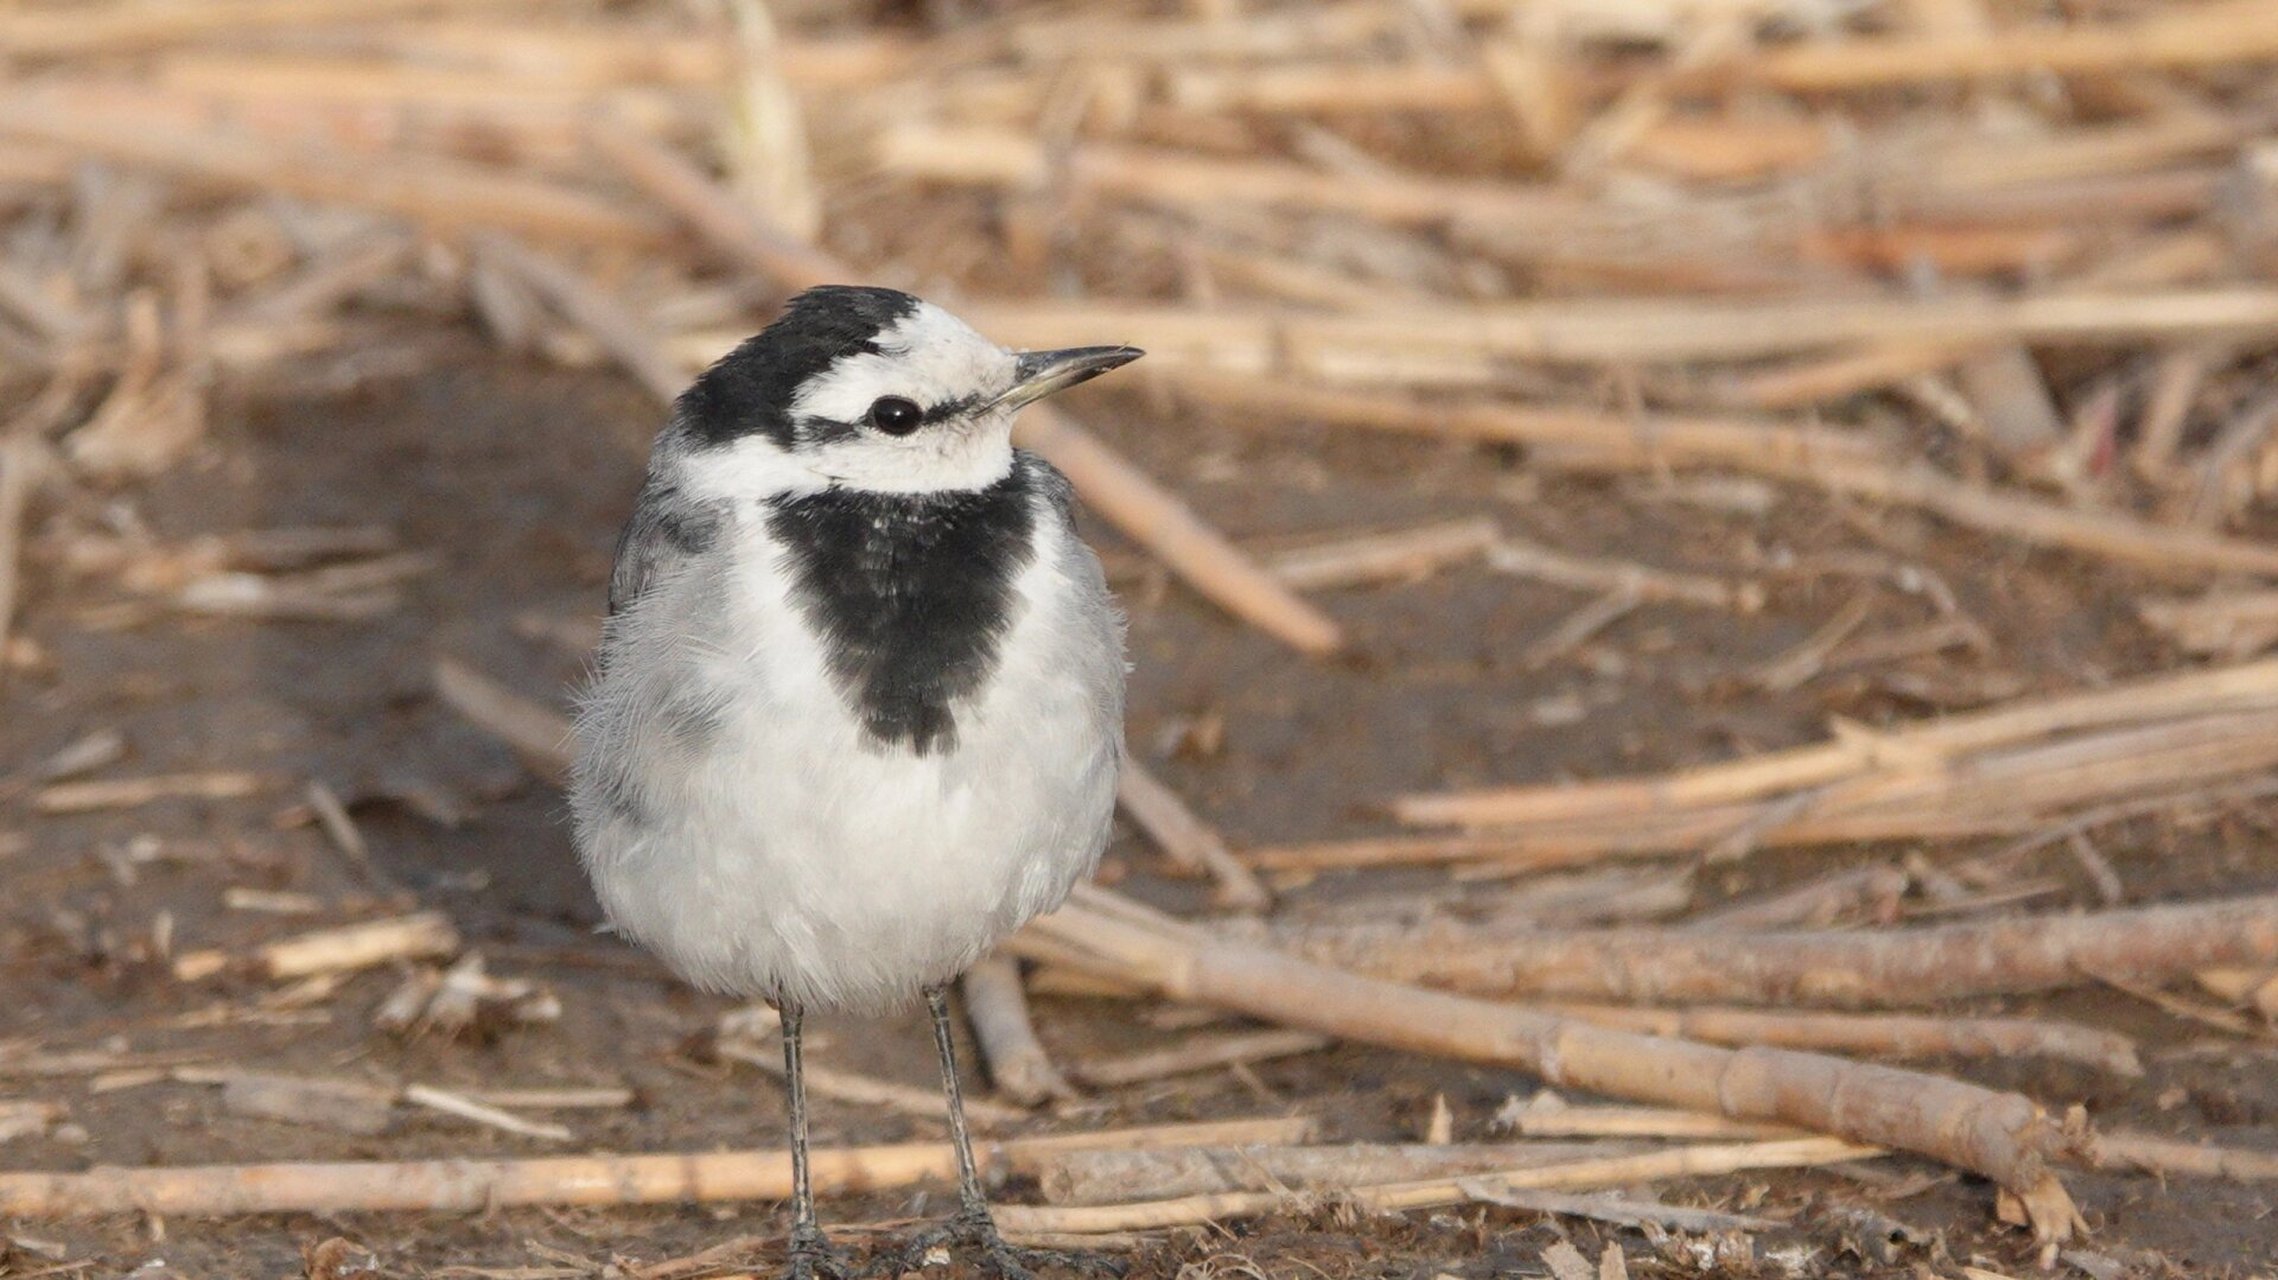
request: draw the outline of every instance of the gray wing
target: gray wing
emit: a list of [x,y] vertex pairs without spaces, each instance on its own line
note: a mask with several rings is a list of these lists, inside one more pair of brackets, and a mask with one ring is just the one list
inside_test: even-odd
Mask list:
[[644,487],[618,540],[608,594],[609,616],[614,617],[629,609],[645,592],[681,561],[710,549],[719,535],[724,516],[720,504],[692,500],[677,485],[651,479]]

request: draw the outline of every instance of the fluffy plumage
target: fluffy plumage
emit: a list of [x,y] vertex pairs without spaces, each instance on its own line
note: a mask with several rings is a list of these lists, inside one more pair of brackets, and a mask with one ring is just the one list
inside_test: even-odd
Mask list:
[[[619,547],[599,671],[579,713],[572,799],[580,853],[611,922],[700,987],[816,1007],[879,1010],[949,980],[1031,916],[1054,907],[1095,863],[1108,834],[1120,751],[1124,663],[1120,620],[1093,554],[1075,537],[1065,481],[1044,462],[1010,448],[1011,415],[1035,369],[939,309],[889,290],[826,289],[803,295],[780,321],[708,370],[682,398],[652,454],[648,479]],[[923,426],[900,436],[866,426],[868,408],[882,396],[906,397],[927,410]]]

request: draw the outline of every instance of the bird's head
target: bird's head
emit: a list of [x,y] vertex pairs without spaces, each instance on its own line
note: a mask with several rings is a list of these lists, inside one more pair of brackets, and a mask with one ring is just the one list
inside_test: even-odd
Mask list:
[[797,295],[778,319],[706,370],[678,400],[675,423],[681,446],[713,454],[704,470],[729,489],[762,494],[827,487],[907,493],[983,488],[1006,476],[1012,465],[1010,434],[1014,413],[1025,404],[1135,360],[1143,353],[1125,345],[1017,353],[998,346],[946,311],[905,293],[875,286],[821,286]]

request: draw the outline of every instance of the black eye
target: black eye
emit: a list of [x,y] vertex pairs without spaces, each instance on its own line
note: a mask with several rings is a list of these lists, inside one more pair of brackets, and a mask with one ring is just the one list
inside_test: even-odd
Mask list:
[[903,397],[888,396],[877,399],[870,408],[868,418],[870,425],[893,436],[905,435],[917,429],[923,418],[923,410],[914,402]]

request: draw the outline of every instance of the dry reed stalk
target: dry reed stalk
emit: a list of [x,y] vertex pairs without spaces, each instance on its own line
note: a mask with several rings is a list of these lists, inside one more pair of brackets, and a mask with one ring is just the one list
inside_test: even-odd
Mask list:
[[[1666,1204],[1624,1192],[1577,1194],[1510,1188],[1487,1189],[1474,1187],[1483,1202],[1554,1217],[1575,1217],[1641,1229],[1658,1227],[1675,1232],[1708,1233],[1774,1231],[1788,1225],[1775,1220],[1721,1211]],[[1597,1269],[1589,1274],[1600,1280],[1627,1280],[1626,1264],[1619,1244],[1608,1244]]]
[[1330,1037],[1311,1031],[1276,1029],[1261,1031],[1202,1035],[1168,1048],[1114,1058],[1084,1060],[1071,1065],[1071,1072],[1086,1083],[1101,1087],[1114,1087],[1159,1080],[1167,1077],[1321,1051],[1334,1043]]
[[[926,1120],[945,1119],[944,1102],[938,1089],[914,1087],[809,1062],[802,1067],[808,1094],[868,1109],[880,1109]],[[720,1057],[758,1068],[769,1075],[780,1078],[785,1070],[779,1044],[722,1040],[715,1048]],[[1022,1122],[1032,1117],[1027,1109],[984,1098],[965,1098],[966,1114],[975,1125],[984,1129]]]
[[1054,1100],[1074,1099],[1076,1091],[1064,1078],[1037,1037],[1017,961],[1009,957],[991,955],[974,964],[959,980],[966,1015],[994,1090],[1022,1107],[1037,1107]]
[[1574,195],[1502,182],[1386,174],[1364,183],[1294,164],[1254,160],[1226,161],[1161,149],[1088,144],[1063,157],[1055,156],[1034,136],[1005,130],[906,123],[884,131],[876,141],[876,160],[883,171],[913,180],[1037,190],[1059,185],[1075,192],[1127,198],[1179,208],[1206,208],[1227,202],[1342,211],[1399,225],[1431,226],[1462,218],[1515,230],[1550,232],[1588,216],[1589,205]]
[[503,232],[477,232],[471,242],[476,252],[530,289],[603,346],[610,356],[666,407],[672,405],[688,381],[684,373],[668,356],[645,324],[607,292],[568,265],[524,245]]
[[[260,945],[245,961],[246,967],[266,978],[279,981],[366,968],[390,962],[447,956],[459,950],[461,940],[453,924],[442,912],[428,911],[317,930]],[[228,951],[202,950],[183,953],[173,960],[173,975],[181,981],[196,981],[225,971],[237,960]]]
[[45,445],[29,435],[11,434],[0,440],[0,684],[5,682],[7,665],[4,659],[16,617],[22,562],[22,549],[30,501],[40,475],[47,469]]
[[2065,694],[1878,732],[1845,733],[1830,742],[1681,770],[1665,775],[1570,784],[1399,797],[1394,815],[1410,824],[1508,828],[1526,824],[1601,819],[1620,822],[1645,815],[1760,800],[1820,787],[1897,766],[1932,766],[1967,754],[2020,745],[2052,736],[2229,712],[2278,708],[2278,661],[2264,661],[2208,670],[2158,674],[2088,692]]
[[2110,728],[2029,744],[1949,754],[1934,750],[1907,755],[1905,742],[1889,742],[1879,763],[1844,780],[1806,784],[1760,799],[1675,805],[1648,798],[1626,814],[1555,817],[1518,817],[1517,807],[1559,807],[1574,800],[1565,791],[1602,799],[1611,783],[1529,791],[1512,797],[1406,797],[1395,801],[1396,812],[1410,821],[1453,821],[1473,829],[1464,839],[1372,842],[1278,851],[1263,865],[1284,870],[1304,866],[1362,865],[1372,846],[1383,858],[1412,863],[1478,858],[1508,869],[1568,866],[1605,858],[1705,851],[1718,861],[1740,857],[1756,849],[1898,839],[1943,839],[2027,831],[2063,815],[2117,802],[2179,801],[2204,791],[2207,779],[2251,775],[2278,764],[2278,712],[2264,710],[2240,714],[2207,714],[2172,722]]
[[1238,856],[1258,871],[1306,873],[1357,868],[1450,863],[1488,864],[1502,857],[1526,855],[1530,847],[1524,836],[1514,839],[1490,832],[1447,835],[1403,835],[1249,847]]
[[1822,121],[1777,118],[1753,119],[1722,116],[1711,118],[1667,117],[1646,126],[1623,150],[1622,161],[1678,178],[1703,182],[1755,181],[1804,170],[1825,160],[1834,143],[1833,131]]
[[1746,1141],[1794,1140],[1808,1135],[1791,1126],[1741,1121],[1712,1113],[1651,1107],[1603,1105],[1571,1105],[1545,1089],[1518,1106],[1514,1095],[1498,1112],[1497,1122],[1527,1137],[1563,1137]]
[[1401,434],[1558,448],[1561,460],[1611,468],[1726,466],[1788,478],[1840,460],[1863,466],[1893,461],[1895,456],[1881,442],[1858,432],[1827,431],[1765,419],[1664,416],[1630,417],[1584,409],[1526,408],[1481,402],[1428,403],[1409,396],[1326,389],[1288,380],[1190,368],[1165,375],[1173,388],[1216,411],[1226,425],[1249,426],[1262,414],[1276,419],[1387,431]]
[[243,325],[288,325],[323,316],[355,292],[394,273],[408,260],[414,247],[410,239],[392,228],[374,231],[339,249],[294,277],[232,307],[229,319]]
[[658,132],[686,138],[698,130],[704,100],[693,93],[658,84],[591,84],[553,68],[524,64],[506,69],[284,50],[243,52],[193,48],[172,53],[156,64],[143,83],[154,91],[208,104],[231,103],[242,117],[284,116],[287,110],[341,121],[336,131],[353,139],[378,134],[450,148],[461,143],[507,143],[528,158],[542,150],[550,160],[573,158],[583,119],[600,103]]
[[2205,378],[2227,357],[2227,347],[2201,343],[2172,347],[2163,352],[2156,367],[2130,455],[2130,464],[2139,476],[2154,481],[2165,479],[2171,469],[2188,417]]
[[402,1095],[405,1102],[505,1132],[550,1141],[569,1141],[575,1136],[567,1127],[555,1123],[531,1121],[494,1106],[475,1101],[457,1093],[417,1083],[406,1086]]
[[2139,601],[2136,608],[2146,625],[2161,633],[2186,653],[2211,655],[2236,661],[2278,645],[2278,589],[2241,592],[2215,592],[2193,599],[2156,599]]
[[1874,865],[1821,876],[1773,894],[1694,914],[1681,925],[1688,930],[1761,929],[1795,926],[1827,927],[1848,916],[1862,912],[1877,918],[1895,916],[1897,900],[1909,889],[1914,878],[1904,870],[1886,865]]
[[593,148],[641,191],[685,221],[718,252],[772,282],[786,293],[850,278],[829,256],[781,233],[678,152],[620,120],[603,117],[588,127]]
[[2039,273],[2078,254],[2085,237],[2076,229],[2035,226],[1951,227],[1932,224],[1885,227],[1836,226],[1805,233],[1800,239],[1799,254],[1806,261],[1842,268],[1895,272],[1931,266],[1948,278],[2031,272]]
[[1487,552],[1488,564],[1497,571],[1580,590],[1621,593],[1645,602],[1672,601],[1751,613],[1763,607],[1765,593],[1761,584],[1657,569],[1623,560],[1576,556],[1545,547],[1506,538],[1495,543]]
[[2004,456],[2029,462],[2041,461],[2064,437],[2064,422],[2046,382],[2028,349],[2016,343],[2001,343],[1963,361],[1954,373],[1973,410],[1973,428]]
[[1921,1005],[1954,998],[2051,990],[2077,985],[2091,975],[2154,986],[2210,967],[2278,963],[2278,895],[2071,915],[2023,917],[1919,929],[1837,932],[1700,932],[1644,929],[1496,931],[1442,925],[1402,947],[1372,936],[1315,935],[1302,948],[1315,959],[1401,982],[1421,982],[1475,993],[1650,1004],[1723,1003],[1857,1007]]
[[1175,864],[1191,872],[1209,876],[1214,881],[1213,902],[1222,907],[1249,913],[1271,908],[1273,896],[1248,865],[1236,858],[1215,829],[1190,809],[1182,798],[1127,752],[1118,775],[1118,808]]
[[1500,359],[1580,363],[1733,360],[1805,352],[1865,341],[2069,344],[2128,343],[2154,339],[2278,334],[2278,289],[2232,286],[2125,293],[2064,291],[2005,296],[1952,294],[1921,299],[1794,297],[1742,300],[1600,298],[1385,308],[1366,314],[1184,308],[1109,301],[976,300],[963,308],[979,326],[1015,344],[1065,342],[1073,335],[1111,336],[1145,346],[1169,368],[1255,373],[1287,368],[1314,376],[1334,376],[1340,365],[1375,358],[1468,353]]
[[2214,571],[2278,577],[2278,549],[2251,539],[2226,537],[2208,530],[2162,525],[2117,512],[2068,508],[2014,495],[1977,488],[1925,466],[1902,468],[1852,466],[1833,463],[1791,473],[1790,478],[1855,498],[1924,510],[1956,524],[2030,543],[2123,562],[2163,577],[2201,577]]
[[1218,1007],[1351,1040],[1527,1070],[1556,1085],[1746,1119],[1787,1123],[1857,1142],[1911,1150],[1984,1174],[2023,1200],[2042,1239],[2068,1239],[2079,1217],[2048,1165],[2075,1142],[2027,1099],[1925,1074],[1778,1049],[1734,1050],[1595,1027],[1534,1009],[1449,995],[1329,968],[1259,946],[1219,939],[1097,888],[1080,887],[1066,907],[1027,926],[1007,947],[1031,958],[1146,988],[1176,1000]]
[[263,775],[241,771],[214,770],[52,784],[33,794],[32,807],[37,812],[49,814],[74,814],[135,807],[172,799],[223,800],[255,795],[271,787],[273,780]]
[[340,22],[367,22],[444,6],[443,0],[200,0],[195,4],[135,5],[58,9],[28,8],[0,13],[0,46],[21,59],[61,58],[139,51],[216,34],[239,35],[261,30]]
[[1471,559],[1495,546],[1502,534],[1494,521],[1488,517],[1473,517],[1308,544],[1268,554],[1265,561],[1267,570],[1286,585],[1301,591],[1421,579],[1449,565]]
[[[1846,1162],[1885,1154],[1881,1149],[1827,1138],[1805,1138],[1771,1143],[1705,1145],[1632,1155],[1586,1158],[1563,1164],[1410,1181],[1336,1188],[1334,1197],[1371,1212],[1386,1213],[1478,1201],[1505,1190],[1603,1188],[1676,1177],[1713,1176],[1755,1168],[1794,1168]],[[1328,1192],[1296,1193],[1284,1190],[1203,1193],[1163,1200],[1090,1206],[999,1206],[993,1211],[1007,1230],[1077,1234],[1159,1229],[1290,1210]]]
[[244,1071],[179,1068],[170,1074],[175,1081],[220,1085],[222,1109],[232,1113],[326,1128],[366,1136],[382,1133],[394,1120],[397,1090],[354,1079],[311,1079]]
[[1582,1158],[1634,1154],[1605,1144],[1524,1142],[1461,1145],[1359,1143],[1334,1145],[1163,1148],[1154,1150],[1068,1152],[1045,1161],[1039,1174],[1040,1189],[1048,1204],[1091,1205],[1241,1190],[1336,1188],[1554,1164]]
[[[2165,112],[2120,124],[2067,128],[2042,138],[1985,140],[1973,138],[1931,149],[1921,170],[1938,192],[1956,194],[1974,189],[1999,189],[2168,169],[2232,153],[2244,139],[2239,122],[2221,115],[2194,109]],[[1901,147],[1885,158],[1893,169],[1907,167],[1907,148]]]
[[2132,1169],[2164,1176],[2174,1175],[2217,1178],[2235,1181],[2278,1181],[2278,1154],[2263,1150],[2203,1146],[2185,1141],[2138,1134],[2099,1133],[2092,1149],[2092,1163],[2098,1167]]
[[1460,113],[1490,110],[1501,103],[1498,87],[1482,70],[1432,65],[1420,61],[1361,63],[1342,61],[1273,66],[1178,68],[1166,75],[1165,95],[1172,104],[1191,111],[1213,113],[1308,114],[1372,114],[1384,112]]
[[36,338],[48,343],[67,341],[79,335],[89,320],[81,309],[57,297],[42,285],[27,268],[13,261],[0,260],[0,313],[14,319],[30,330]]
[[1250,61],[1284,59],[1363,51],[1373,41],[1398,28],[1401,16],[1395,7],[1371,0],[1310,6],[1305,11],[1245,13],[1238,22],[1217,18],[1129,18],[1113,14],[1028,18],[1006,32],[1011,49],[1023,59],[1041,62],[1115,60],[1185,64],[1200,60]]
[[[392,23],[359,33],[358,47],[414,65],[459,65],[593,91],[634,86],[710,90],[729,70],[731,54],[715,35],[587,21],[533,24],[525,18],[497,20],[452,15],[443,18]],[[785,40],[778,51],[784,75],[794,86],[811,90],[867,89],[900,81],[918,62],[944,54],[938,41],[919,42],[896,36],[849,34],[825,38]]]
[[[76,1173],[0,1173],[0,1213],[32,1219],[119,1213],[195,1216],[307,1212],[466,1212],[522,1205],[612,1205],[777,1200],[791,1194],[790,1161],[786,1151],[748,1150],[625,1156],[580,1156],[498,1161],[313,1162],[175,1167],[100,1167]],[[1312,1126],[1307,1120],[1289,1119],[1158,1126],[976,1143],[973,1154],[982,1169],[1028,1170],[1060,1152],[1102,1147],[1304,1141]],[[813,1150],[811,1173],[818,1194],[873,1191],[956,1177],[955,1154],[947,1142]]]
[[661,134],[685,140],[701,130],[702,99],[684,91],[632,87],[599,92],[534,83],[527,78],[472,69],[404,66],[351,58],[292,58],[192,55],[171,57],[152,75],[131,85],[113,78],[50,79],[40,91],[66,110],[82,102],[99,111],[134,112],[173,130],[200,131],[218,117],[266,144],[371,155],[414,153],[479,162],[510,155],[517,166],[575,180],[583,169],[583,119],[599,102]]
[[666,227],[658,220],[575,188],[502,170],[429,156],[402,158],[342,155],[306,147],[281,147],[222,132],[159,127],[146,120],[87,110],[65,110],[31,92],[0,97],[0,135],[44,141],[113,160],[253,193],[282,192],[309,199],[370,208],[405,217],[447,234],[483,226],[514,229],[541,238],[616,246],[652,245],[666,238]]
[[1895,1058],[2043,1056],[2077,1062],[2115,1076],[2136,1077],[2144,1072],[2134,1044],[2124,1036],[2073,1024],[2032,1019],[1779,1012],[1737,1008],[1699,1007],[1662,1010],[1600,1005],[1559,1004],[1556,1011],[1602,1025],[1741,1047],[1759,1045]]
[[509,690],[453,658],[437,658],[433,671],[437,696],[463,716],[508,744],[540,776],[557,783],[567,772],[571,758],[570,745],[571,731],[568,719],[552,709]]
[[639,1097],[632,1089],[612,1086],[571,1087],[499,1088],[463,1090],[463,1095],[478,1102],[499,1107],[549,1110],[556,1109],[620,1109],[633,1106]]
[[1065,474],[1090,507],[1161,559],[1201,594],[1240,618],[1309,656],[1324,656],[1343,647],[1342,628],[1326,614],[1299,598],[1175,497],[1098,438],[1049,405],[1030,405],[1015,425],[1014,443],[1037,452]]
[[1710,383],[1706,392],[1711,402],[1742,408],[1764,410],[1793,409],[1836,400],[1948,368],[1967,355],[1967,347],[1931,342],[1861,344],[1835,354],[1794,361],[1763,370],[1721,376]]
[[2136,21],[2023,26],[1987,34],[1813,42],[1764,49],[1684,77],[1693,88],[1753,86],[1797,93],[1821,93],[1908,84],[2030,74],[2087,75],[2139,70],[2200,68],[2278,60],[2278,6],[2267,0],[2221,0],[2179,11],[2154,10]]

